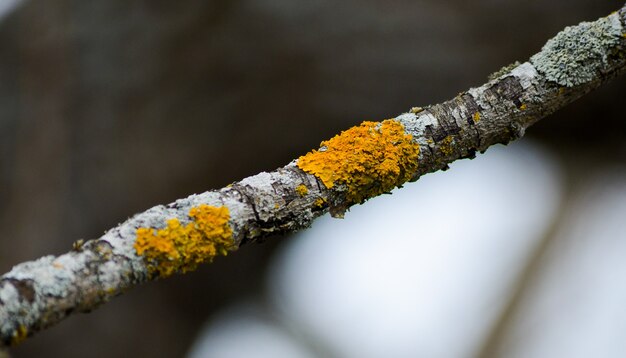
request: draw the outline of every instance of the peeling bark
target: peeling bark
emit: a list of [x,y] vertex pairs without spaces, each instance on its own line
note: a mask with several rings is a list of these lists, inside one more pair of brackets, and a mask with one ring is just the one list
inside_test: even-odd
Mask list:
[[[189,196],[170,204],[157,206],[135,216],[94,240],[76,243],[72,251],[58,257],[48,256],[18,265],[0,278],[0,347],[14,345],[29,336],[58,322],[74,312],[88,312],[136,285],[157,278],[147,268],[143,258],[133,248],[138,227],[163,229],[167,219],[177,218],[183,225],[189,222],[188,210],[199,205],[226,206],[230,212],[230,222],[236,247],[271,234],[292,232],[308,227],[315,218],[329,211],[334,216],[341,216],[353,203],[347,200],[345,188],[341,183],[328,189],[318,177],[300,170],[295,159],[283,168],[249,177],[222,189]],[[507,143],[522,136],[527,128],[532,124],[626,71],[626,6],[619,11],[596,21],[567,28],[546,44],[542,50],[527,62],[497,72],[496,77],[480,87],[470,89],[443,103],[423,108],[417,107],[395,118],[419,147],[418,166],[412,177],[412,182],[427,173],[447,168],[449,163],[462,158],[471,158],[496,143]]]

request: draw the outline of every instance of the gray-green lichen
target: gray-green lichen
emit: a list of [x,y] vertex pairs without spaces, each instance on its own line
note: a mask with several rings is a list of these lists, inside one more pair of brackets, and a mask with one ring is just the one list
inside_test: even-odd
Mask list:
[[593,22],[583,22],[575,26],[567,27],[546,43],[540,52],[531,57],[531,63],[549,80],[563,86],[570,87],[586,83],[595,79],[598,73],[609,66],[608,59],[610,55],[614,55],[617,47],[622,41],[622,28],[618,13],[608,16]]
[[521,64],[518,60],[514,62],[509,64],[492,73],[488,76],[488,80],[492,81],[497,79],[502,76],[507,74],[512,70],[517,67]]

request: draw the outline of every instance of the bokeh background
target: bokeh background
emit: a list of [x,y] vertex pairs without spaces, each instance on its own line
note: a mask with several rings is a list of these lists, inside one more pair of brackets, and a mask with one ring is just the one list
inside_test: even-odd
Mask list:
[[[369,0],[189,0],[180,2],[159,0],[0,0],[0,272],[5,272],[18,263],[45,255],[65,253],[76,239],[91,239],[137,212],[286,164],[341,130],[363,121],[390,118],[415,106],[440,102],[484,81],[490,73],[516,60],[524,61],[563,27],[603,16],[624,5],[621,1]],[[622,224],[626,211],[626,127],[623,105],[626,82],[621,77],[531,128],[519,144],[491,149],[475,160],[456,163],[450,171],[429,175],[397,192],[353,209],[343,221],[323,218],[309,231],[248,246],[193,273],[138,287],[91,313],[76,315],[10,351],[14,357],[108,357],[112,356],[191,357],[553,357],[626,356],[626,283],[626,234]]]

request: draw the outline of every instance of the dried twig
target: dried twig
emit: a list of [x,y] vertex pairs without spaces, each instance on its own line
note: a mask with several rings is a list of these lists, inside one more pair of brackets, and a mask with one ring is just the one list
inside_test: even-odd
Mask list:
[[498,71],[488,83],[460,94],[447,102],[423,108],[417,107],[395,118],[381,122],[366,122],[322,143],[322,147],[270,173],[263,172],[221,189],[187,197],[165,206],[157,206],[135,216],[94,240],[76,243],[72,251],[58,257],[48,256],[18,265],[0,278],[0,347],[15,344],[30,335],[54,324],[74,312],[88,312],[131,287],[149,280],[191,270],[198,264],[266,235],[289,232],[308,227],[313,219],[328,211],[334,216],[341,216],[350,206],[364,201],[429,172],[445,169],[450,162],[462,158],[469,158],[497,143],[506,143],[522,136],[528,126],[626,71],[626,6],[619,11],[597,21],[569,27],[547,42],[543,49],[527,62]]

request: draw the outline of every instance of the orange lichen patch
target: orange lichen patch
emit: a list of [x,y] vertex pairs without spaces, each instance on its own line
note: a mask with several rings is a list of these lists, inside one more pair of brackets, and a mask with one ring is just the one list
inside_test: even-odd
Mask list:
[[194,270],[198,265],[204,262],[209,262],[217,255],[226,255],[228,251],[235,249],[232,234],[232,230],[228,224],[230,217],[228,207],[216,207],[205,205],[201,205],[191,209],[188,214],[192,221],[183,226],[177,218],[168,220],[165,228],[158,230],[150,228],[138,228],[136,232],[136,240],[134,246],[137,254],[144,257],[151,272],[155,272],[162,277],[166,277],[176,272],[186,272]]
[[27,338],[28,334],[28,330],[24,325],[20,325],[13,333],[11,339],[11,345],[16,345],[20,343]]
[[412,136],[405,133],[403,125],[395,120],[390,119],[382,122],[366,121],[345,131],[329,140],[321,143],[322,148],[310,152],[298,159],[297,166],[304,171],[318,177],[328,189],[336,187],[340,191],[344,191],[349,204],[363,202],[369,198],[387,192],[409,180],[416,171],[418,162],[419,144],[412,142]]
[[307,194],[308,194],[308,188],[303,184],[296,186],[296,191],[299,195],[303,197]]
[[450,156],[453,152],[453,145],[454,139],[451,135],[447,135],[439,144],[439,150],[446,156]]
[[479,112],[475,112],[472,118],[474,122],[475,123],[479,122],[481,118],[481,114]]

